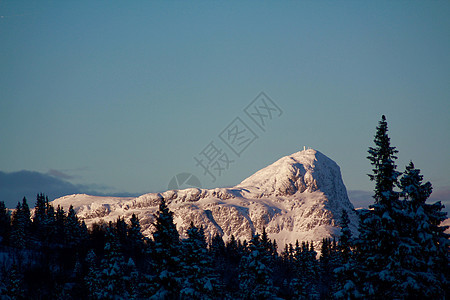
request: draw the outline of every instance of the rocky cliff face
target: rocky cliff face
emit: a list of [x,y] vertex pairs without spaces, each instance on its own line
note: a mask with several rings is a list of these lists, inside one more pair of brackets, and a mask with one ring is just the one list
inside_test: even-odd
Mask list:
[[305,240],[319,242],[325,237],[329,237],[339,233],[337,227],[342,210],[346,210],[350,217],[352,230],[356,231],[357,219],[343,183],[339,167],[335,162],[316,150],[308,149],[282,158],[257,172],[232,188],[170,190],[163,193],[149,193],[136,198],[115,198],[84,195],[70,195],[54,200],[53,205],[61,205],[66,208],[73,204],[79,217],[84,219],[87,225],[103,220],[107,222],[116,220],[120,216],[130,217],[133,213],[139,216],[144,235],[151,236],[153,229],[154,215],[158,208],[159,201],[163,196],[174,214],[176,224],[181,236],[185,238],[185,232],[191,221],[198,225],[204,225],[208,240],[218,233],[226,240],[233,235],[237,238],[249,240],[254,232],[261,232],[264,226],[270,238],[276,239],[281,248],[286,243]]

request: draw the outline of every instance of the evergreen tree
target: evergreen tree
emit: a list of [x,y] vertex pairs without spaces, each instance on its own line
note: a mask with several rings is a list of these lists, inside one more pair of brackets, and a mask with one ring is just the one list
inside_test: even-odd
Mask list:
[[57,210],[55,216],[55,234],[54,239],[55,237],[55,242],[59,243],[63,243],[66,239],[65,234],[66,214],[64,210],[61,206],[58,205]]
[[42,193],[37,195],[35,210],[32,225],[32,229],[33,235],[39,243],[43,243],[47,245],[53,240],[54,240],[56,220],[54,208],[49,203],[48,198]]
[[[281,254],[281,258],[285,263],[289,264],[291,262],[292,258],[291,251],[290,253],[288,244],[285,244],[285,247],[282,253]],[[292,244],[289,245],[292,247]]]
[[332,247],[331,240],[330,238],[323,238],[322,241],[320,259],[320,269],[322,273],[328,273],[329,271],[330,266],[331,248]]
[[395,147],[391,147],[390,143],[390,139],[387,133],[388,131],[387,122],[385,116],[383,115],[378,127],[377,126],[377,131],[374,139],[375,147],[369,147],[369,154],[368,158],[374,168],[372,170],[373,174],[369,174],[370,181],[375,181],[374,199],[375,201],[374,209],[390,212],[389,209],[394,207],[398,200],[399,194],[393,190],[397,182],[397,180],[400,174],[396,169],[395,161],[397,158],[396,153],[398,153]]
[[357,290],[355,280],[359,278],[356,272],[356,263],[353,257],[352,234],[349,225],[350,222],[347,211],[343,210],[342,212],[340,224],[341,229],[341,233],[339,237],[338,250],[338,257],[337,264],[334,270],[336,283],[333,287],[334,297],[338,299],[355,299],[363,297]]
[[121,249],[124,249],[126,246],[128,249],[129,244],[128,235],[128,226],[125,221],[124,218],[125,217],[118,217],[118,218],[114,227],[120,246],[121,244]]
[[72,205],[71,205],[68,212],[66,219],[65,227],[65,232],[66,244],[67,246],[72,248],[77,246],[80,245],[83,239],[81,227],[81,225],[78,218]]
[[120,248],[118,238],[114,231],[110,228],[108,228],[106,236],[107,241],[104,250],[104,257],[102,260],[100,268],[101,274],[99,285],[102,288],[97,292],[96,296],[101,299],[108,299],[127,298],[124,278],[125,264],[124,258],[120,252]]
[[260,240],[261,240],[261,245],[265,252],[270,253],[272,252],[272,245],[270,240],[267,235],[265,227],[263,227],[263,229]]
[[393,190],[400,174],[396,170],[395,159],[398,159],[395,155],[398,151],[390,145],[390,139],[387,133],[388,129],[385,116],[382,116],[374,139],[375,147],[370,147],[368,157],[373,167],[373,174],[369,175],[371,181],[375,182],[374,198],[375,203],[370,206],[370,210],[363,210],[360,214],[359,238],[356,242],[358,249],[358,259],[360,267],[361,291],[366,297],[386,297],[390,298],[403,297],[403,292],[393,288],[400,279],[398,273],[403,273],[397,250],[402,242],[399,230],[403,213],[403,208],[399,198],[399,193]]
[[97,296],[101,294],[100,279],[100,274],[97,268],[96,263],[96,256],[93,250],[91,249],[88,253],[86,257],[86,262],[88,270],[87,274],[84,278],[84,282],[87,290],[89,299],[95,299],[99,298]]
[[10,245],[17,248],[22,249],[26,247],[26,241],[25,222],[26,224],[24,213],[22,209],[22,205],[19,201],[16,207],[16,208],[13,212],[12,216],[11,229],[10,241]]
[[43,223],[46,216],[47,207],[48,201],[48,197],[47,200],[44,194],[38,194],[36,200],[35,210],[33,220],[33,227],[37,227],[39,229],[41,225],[41,223]]
[[31,229],[31,216],[28,204],[26,198],[24,197],[21,204],[19,203],[16,210],[13,214],[12,227],[11,239],[13,240],[12,245],[18,248],[24,248],[29,246],[30,233]]
[[217,233],[213,236],[213,237],[211,241],[210,251],[213,258],[216,260],[223,258],[224,258],[226,251],[225,243],[224,242],[222,237]]
[[22,213],[24,220],[24,227],[26,232],[29,233],[32,222],[31,219],[31,215],[29,207],[27,201],[28,200],[24,197],[22,201],[22,205],[21,207]]
[[319,275],[321,288],[320,289],[322,297],[328,297],[331,295],[333,287],[335,286],[335,278],[333,272],[334,268],[336,268],[338,263],[337,252],[337,248],[335,240],[332,241],[331,238],[324,238],[322,241],[321,252],[319,262]]
[[23,278],[22,274],[20,274],[18,266],[14,262],[8,272],[8,276],[3,277],[5,286],[1,293],[1,298],[6,300],[9,299],[13,300],[18,299],[25,299],[25,292],[23,288],[24,283],[23,282]]
[[275,289],[271,277],[272,271],[268,266],[268,258],[267,253],[263,247],[259,234],[255,234],[250,242],[249,249],[250,251],[248,255],[242,257],[240,265],[240,273],[239,277],[240,285],[240,294],[243,299],[270,299],[275,297]]
[[216,279],[213,275],[212,265],[212,261],[207,249],[207,245],[204,233],[203,227],[198,228],[191,222],[190,226],[187,231],[188,238],[183,243],[183,276],[184,280],[181,292],[182,297],[190,299],[213,299],[216,292]]
[[173,221],[173,214],[166,205],[164,198],[160,200],[159,210],[157,213],[155,227],[157,228],[153,234],[154,245],[153,252],[154,268],[156,272],[156,276],[157,290],[155,296],[157,298],[171,298],[178,294],[181,284],[181,280],[180,276],[181,272],[181,262],[180,258],[181,254],[181,245],[178,232]]
[[404,234],[412,239],[408,248],[403,251],[404,263],[409,271],[407,279],[403,282],[399,283],[399,288],[407,290],[410,295],[414,295],[423,298],[429,298],[438,299],[445,298],[445,290],[449,283],[448,278],[448,272],[449,262],[448,253],[450,244],[449,239],[450,236],[444,232],[448,227],[439,227],[440,223],[446,219],[447,213],[441,210],[445,207],[439,202],[432,204],[427,204],[426,201],[432,193],[432,187],[430,182],[422,183],[424,177],[420,174],[420,170],[415,168],[413,163],[411,162],[406,168],[403,176],[400,180],[399,186],[406,201],[407,212],[404,217],[407,225],[403,227]]
[[143,235],[141,231],[141,227],[140,222],[138,218],[135,214],[133,214],[130,220],[130,225],[128,228],[127,235],[128,243],[128,247],[130,250],[131,255],[136,258],[139,259],[145,251],[145,240]]
[[136,299],[140,296],[139,295],[140,275],[132,258],[129,258],[127,263],[125,267],[125,273],[124,280],[125,286],[127,293],[127,299]]
[[239,246],[239,242],[235,239],[234,235],[231,235],[230,239],[227,242],[226,247],[226,251],[229,262],[230,261],[234,264],[239,264],[240,260],[242,256],[242,246]]
[[54,208],[51,204],[47,204],[47,208],[45,221],[43,225],[44,235],[44,241],[48,243],[49,242],[55,239],[56,231],[56,214]]
[[346,210],[342,210],[341,220],[340,225],[341,229],[341,233],[339,237],[339,248],[340,256],[342,260],[342,263],[346,263],[349,261],[350,257],[352,254],[352,233],[349,227],[350,222],[347,211]]
[[7,245],[9,244],[9,240],[11,229],[11,217],[10,213],[7,209],[4,202],[0,200],[0,244]]

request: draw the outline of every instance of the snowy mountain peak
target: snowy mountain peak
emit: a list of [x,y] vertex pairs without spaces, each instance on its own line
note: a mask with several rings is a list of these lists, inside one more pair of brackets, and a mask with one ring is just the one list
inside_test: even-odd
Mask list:
[[325,194],[334,198],[339,197],[347,197],[346,190],[341,177],[339,166],[332,160],[318,151],[311,149],[307,149],[284,157],[272,164],[260,170],[240,183],[234,188],[241,188],[250,190],[254,193],[258,193],[260,197],[293,195],[298,192],[312,192],[320,190]]
[[174,213],[174,219],[182,237],[186,230],[191,222],[197,225],[203,225],[208,241],[216,234],[222,235],[225,240],[233,235],[237,238],[249,240],[254,232],[261,232],[264,226],[270,238],[276,239],[279,245],[305,240],[320,241],[324,238],[335,235],[338,231],[337,225],[343,209],[349,213],[352,230],[356,231],[356,216],[347,195],[346,189],[342,180],[339,166],[332,160],[318,151],[311,149],[307,149],[281,158],[272,164],[258,171],[232,188],[170,190],[163,193],[152,193],[133,198],[96,197],[85,195],[72,195],[56,199],[54,203],[66,207],[73,203],[79,217],[84,219],[87,225],[103,220],[107,222],[116,220],[120,216],[130,217],[133,213],[139,216],[144,235],[150,235],[154,229],[154,214],[157,210],[160,199],[165,198],[169,207]]

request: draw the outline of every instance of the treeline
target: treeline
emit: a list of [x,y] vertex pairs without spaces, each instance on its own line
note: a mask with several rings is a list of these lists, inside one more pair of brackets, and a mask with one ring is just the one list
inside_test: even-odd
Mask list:
[[[43,194],[37,196],[35,213],[32,218],[25,198],[11,215],[0,201],[1,279],[0,288],[4,299],[256,299],[445,299],[449,294],[449,235],[444,233],[447,227],[439,226],[446,217],[442,203],[426,204],[432,190],[430,182],[423,183],[423,177],[411,162],[403,173],[397,172],[395,163],[397,150],[391,146],[387,131],[387,124],[384,115],[377,128],[373,147],[369,148],[369,159],[374,168],[369,178],[375,182],[374,203],[366,210],[359,210],[359,236],[352,236],[347,213],[343,211],[340,221],[341,233],[335,240],[325,239],[318,245],[308,242],[285,245],[282,251],[278,251],[276,242],[269,239],[265,229],[248,241],[238,241],[233,236],[226,242],[218,234],[207,244],[203,228],[193,223],[187,231],[187,239],[181,240],[165,200],[161,200],[154,225],[155,229],[151,239],[142,235],[139,220],[134,214],[128,223],[121,217],[114,222],[95,224],[88,230],[83,222],[78,219],[72,207],[66,213],[60,206],[55,211]],[[320,257],[315,251],[320,246]]]
[[276,242],[269,239],[265,230],[248,241],[236,240],[233,235],[226,243],[219,235],[214,236],[210,245],[207,244],[203,228],[192,224],[187,231],[187,239],[181,240],[173,220],[173,216],[163,199],[160,204],[152,240],[142,235],[139,220],[134,214],[128,222],[121,218],[109,223],[96,223],[88,230],[83,222],[78,219],[72,206],[66,214],[60,206],[55,210],[44,195],[37,195],[34,217],[31,217],[26,198],[19,204],[11,216],[0,201],[2,225],[1,241],[3,257],[0,273],[2,280],[0,286],[3,299],[140,299],[144,298],[175,299],[272,298],[276,296],[291,299],[303,296],[330,297],[333,288],[328,278],[333,278],[332,271],[339,261],[341,250],[336,241],[326,240],[322,243],[322,254],[318,260],[313,243],[305,242],[287,245],[282,253],[278,254]]

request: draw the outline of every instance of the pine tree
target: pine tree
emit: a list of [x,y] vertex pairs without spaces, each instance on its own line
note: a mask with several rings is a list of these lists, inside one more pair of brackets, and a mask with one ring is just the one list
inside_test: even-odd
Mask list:
[[360,298],[363,296],[357,291],[355,282],[358,278],[356,271],[357,266],[353,256],[352,234],[349,225],[350,222],[347,211],[343,210],[342,212],[340,224],[341,229],[341,233],[339,237],[337,264],[334,270],[336,284],[332,287],[334,292],[333,296],[338,299],[355,299]]
[[68,212],[66,219],[65,227],[65,231],[66,245],[71,248],[75,247],[81,244],[82,240],[82,235],[80,223],[78,218],[72,205],[71,205]]
[[333,271],[337,264],[337,259],[336,243],[331,240],[331,238],[323,238],[321,248],[321,252],[319,260],[319,275],[321,287],[321,294],[324,295],[330,296],[332,288],[335,284],[335,278],[333,275]]
[[21,207],[22,213],[24,220],[24,224],[25,232],[29,233],[32,222],[31,219],[31,215],[29,207],[27,201],[28,200],[24,197],[22,201],[22,205]]
[[234,264],[239,264],[242,254],[241,247],[238,242],[232,234],[230,238],[227,242],[226,247],[226,251],[228,260],[232,262]]
[[239,277],[240,285],[240,294],[243,299],[270,299],[275,297],[276,292],[271,277],[272,271],[268,266],[268,258],[267,253],[263,247],[259,234],[255,234],[252,239],[249,246],[250,253],[246,256],[242,257],[240,265],[240,273]]
[[124,218],[125,217],[119,217],[117,220],[115,225],[114,228],[116,232],[116,235],[120,244],[122,249],[129,246],[128,233],[128,226],[125,221]]
[[126,262],[124,280],[125,286],[127,293],[127,299],[136,299],[140,296],[139,295],[140,275],[132,258],[129,258],[127,264]]
[[33,220],[33,227],[37,227],[37,229],[40,229],[41,224],[43,223],[46,216],[46,213],[48,201],[45,196],[44,194],[38,194],[36,200],[35,210]]
[[37,195],[37,197],[32,225],[32,229],[33,235],[37,240],[40,243],[47,245],[53,240],[54,240],[56,220],[55,213],[53,206],[49,204],[48,198],[42,193]]
[[375,203],[370,206],[370,210],[363,210],[360,214],[359,238],[356,242],[358,250],[358,258],[362,279],[360,289],[366,297],[402,297],[402,292],[394,289],[394,285],[399,278],[397,274],[401,268],[399,258],[396,253],[401,241],[399,229],[401,227],[400,220],[403,213],[402,204],[399,200],[399,193],[393,190],[400,174],[396,170],[395,159],[398,159],[395,155],[398,151],[390,145],[390,139],[387,133],[388,129],[385,116],[382,116],[374,139],[375,147],[370,147],[368,157],[373,167],[373,174],[369,174],[370,181],[375,181],[374,197]]
[[173,214],[166,205],[164,198],[160,200],[159,210],[157,213],[155,227],[157,228],[153,234],[154,246],[153,250],[154,268],[156,272],[156,282],[157,284],[155,297],[164,298],[170,298],[178,294],[181,286],[181,280],[180,276],[181,272],[181,245],[178,232],[173,220]]
[[329,273],[330,264],[331,248],[331,239],[329,238],[324,238],[323,237],[321,246],[320,263],[320,271],[323,273]]
[[96,263],[96,256],[93,250],[91,249],[88,253],[85,260],[88,268],[88,272],[84,278],[84,282],[87,290],[89,299],[97,299],[100,294],[101,294],[100,279],[101,276],[97,268]]
[[54,241],[61,244],[66,240],[65,234],[66,234],[65,226],[66,222],[66,214],[64,210],[61,206],[58,205],[57,210],[55,216],[55,232]]
[[101,290],[97,293],[97,297],[101,299],[110,299],[125,298],[127,297],[124,279],[125,262],[121,252],[120,254],[120,248],[118,238],[114,231],[110,228],[108,228],[106,236],[107,241],[104,250],[105,253],[100,266],[101,275],[99,283]]
[[134,214],[133,214],[130,220],[130,225],[128,228],[127,233],[128,247],[130,250],[131,255],[136,258],[139,259],[145,251],[145,240],[143,235],[141,231],[141,226],[138,217]]
[[338,245],[340,254],[342,261],[344,264],[348,262],[352,254],[352,233],[349,227],[350,222],[348,214],[346,210],[342,210],[341,221],[340,220],[341,233],[339,237],[339,241]]
[[197,228],[192,222],[187,231],[188,238],[183,243],[183,276],[184,280],[181,292],[182,297],[193,299],[213,299],[217,292],[216,288],[216,278],[213,274],[212,265],[212,261],[207,249],[207,245],[204,233],[203,227]]
[[10,238],[11,240],[11,245],[18,248],[22,249],[29,246],[30,233],[31,229],[31,216],[28,204],[26,198],[24,197],[21,205],[19,202],[17,207],[13,214],[12,223],[12,230]]
[[11,229],[11,217],[10,213],[6,208],[4,201],[0,201],[0,244],[7,245],[9,244],[9,240]]
[[22,249],[26,248],[26,240],[25,223],[26,223],[24,214],[22,209],[22,205],[19,201],[16,207],[16,208],[13,212],[12,217],[11,226],[10,245],[17,248]]
[[398,287],[408,291],[409,294],[424,298],[440,299],[445,298],[445,290],[449,283],[448,272],[449,261],[448,254],[450,244],[449,239],[450,236],[444,232],[447,227],[439,227],[440,223],[446,219],[446,213],[441,210],[445,207],[439,202],[432,204],[427,204],[426,201],[432,193],[432,187],[430,182],[422,183],[424,177],[420,174],[420,170],[415,168],[411,161],[405,171],[399,185],[402,191],[402,196],[406,199],[407,211],[404,217],[407,225],[403,227],[404,234],[412,239],[408,248],[404,250],[404,263],[408,269],[409,273],[407,279]]
[[18,266],[14,262],[8,272],[8,276],[4,277],[5,282],[5,286],[1,293],[2,299],[25,299],[25,293],[23,285],[24,285],[23,278],[22,274],[20,274]]
[[219,259],[224,258],[226,251],[225,243],[224,242],[222,237],[217,233],[213,236],[213,237],[211,241],[210,251],[212,256],[214,259],[215,260]]

